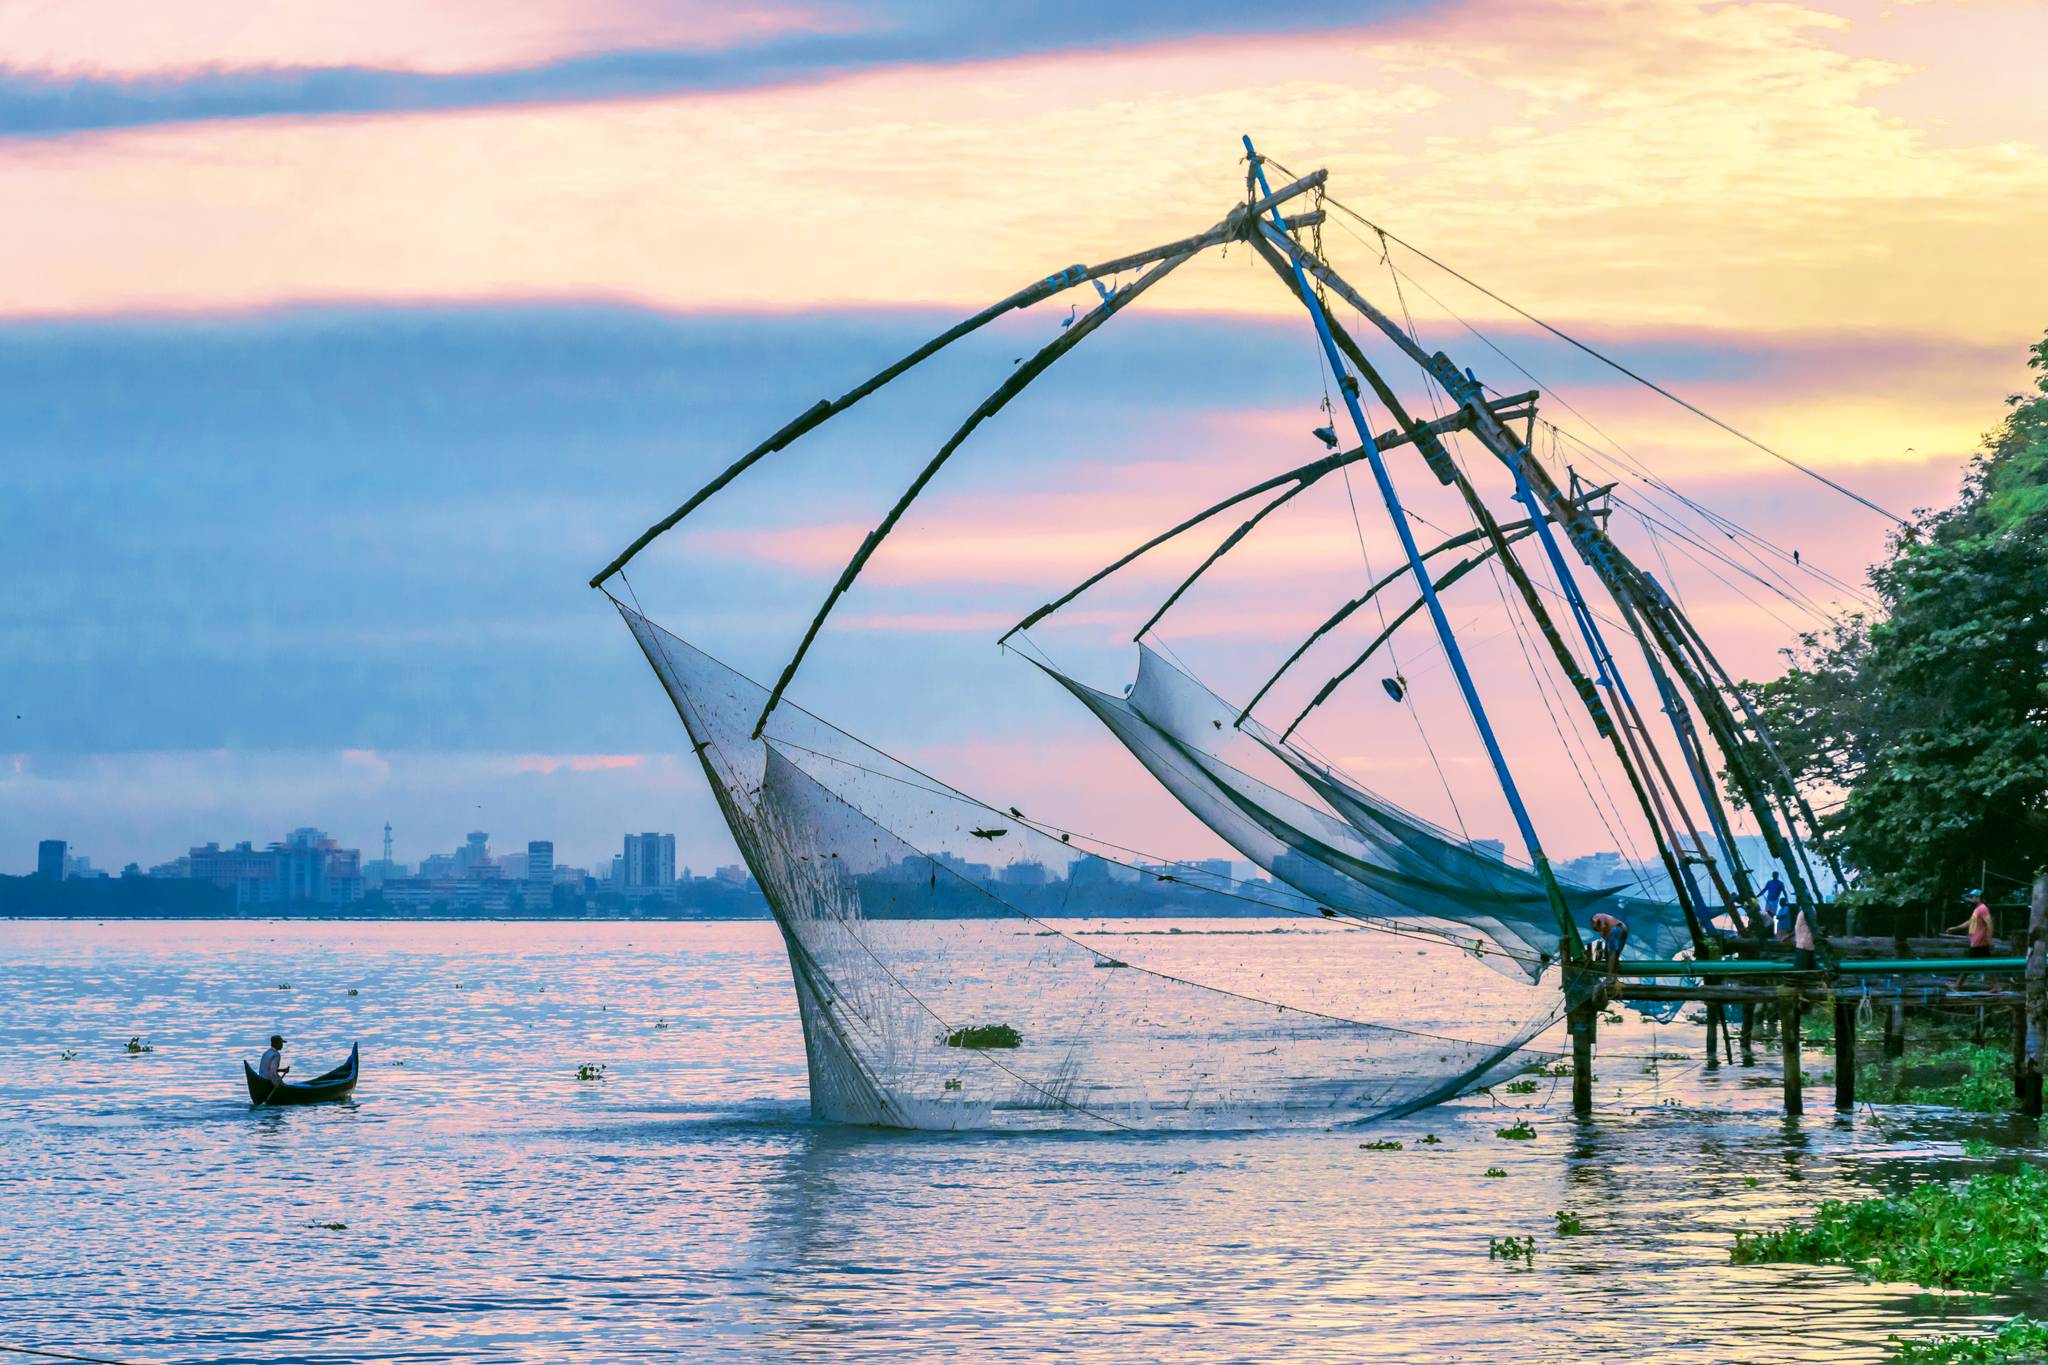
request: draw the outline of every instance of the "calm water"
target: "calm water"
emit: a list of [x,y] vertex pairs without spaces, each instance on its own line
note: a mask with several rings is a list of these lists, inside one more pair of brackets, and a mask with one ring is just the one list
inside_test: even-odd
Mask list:
[[[1775,1064],[1702,1073],[1693,1059],[1648,1063],[1655,1050],[1698,1051],[1699,1031],[1635,1024],[1602,1030],[1601,1111],[1585,1126],[1569,1118],[1567,1081],[1497,1103],[1484,1096],[1368,1130],[1169,1135],[923,1135],[842,1129],[808,1122],[800,1035],[779,942],[768,924],[0,923],[0,1341],[142,1362],[1023,1360],[1148,1361],[1628,1359],[1700,1361],[1878,1360],[1887,1334],[1958,1329],[2010,1305],[1954,1302],[1820,1268],[1729,1266],[1732,1233],[1839,1197],[1963,1170],[1962,1135],[2002,1136],[2002,1122],[1896,1110],[1839,1123],[1821,1093],[1803,1123],[1778,1118]],[[238,1070],[275,1027],[290,1036],[298,1076],[316,1075],[361,1040],[364,1074],[353,1106],[252,1112]],[[1489,1236],[1534,1235],[1533,1267],[1488,1261]],[[1499,1140],[1513,1105],[1535,1124],[1533,1142]],[[1579,1214],[1586,1236],[1554,1236],[1558,1209]],[[600,1082],[574,1079],[584,1061],[608,1068]],[[1403,1140],[1403,1151],[1359,1150],[1379,1137]],[[156,1050],[126,1055],[131,1034]]]

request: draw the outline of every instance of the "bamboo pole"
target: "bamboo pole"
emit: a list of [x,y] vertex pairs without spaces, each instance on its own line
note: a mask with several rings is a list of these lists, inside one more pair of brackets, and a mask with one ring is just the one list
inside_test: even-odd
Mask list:
[[1783,987],[1776,992],[1780,1023],[1784,1111],[1789,1116],[1799,1116],[1803,1111],[1803,1080],[1800,1047],[1801,1002],[1797,988]]
[[2026,1027],[2026,1090],[2022,1097],[2022,1111],[2028,1118],[2040,1118],[2043,1108],[2044,1034],[2048,1034],[2048,873],[2043,873],[2033,882],[2029,923],[2027,963],[2025,982],[2027,1022]]
[[594,589],[624,568],[638,553],[764,457],[783,448],[824,421],[844,411],[946,347],[1009,312],[1020,310],[1077,285],[1196,251],[1243,234],[1258,213],[1323,186],[1328,172],[1318,169],[1250,205],[1237,208],[1221,222],[1202,233],[1092,266],[1074,265],[1023,288],[948,329],[835,399],[819,401],[721,472],[667,516],[649,527],[589,582]]
[[1723,1030],[1723,1013],[1725,1006],[1720,1002],[1716,1001],[1706,1004],[1705,1070],[1718,1070],[1720,1063],[1720,1035]]
[[1195,255],[1198,247],[1163,260],[1132,284],[1123,287],[1016,368],[967,418],[923,468],[852,557],[811,622],[798,647],[773,686],[751,733],[758,740],[767,722],[835,605],[906,511],[961,444],[986,420],[993,416],[1043,372],[1111,318]]
[[1567,1017],[1573,1045],[1573,1072],[1572,1103],[1574,1115],[1582,1118],[1590,1116],[1592,1105],[1593,1062],[1599,1012],[1597,996],[1592,996],[1584,1003],[1570,1010]]
[[1835,1077],[1834,1102],[1837,1112],[1852,1112],[1855,1104],[1856,1074],[1855,1004],[1850,997],[1836,993],[1833,1008]]

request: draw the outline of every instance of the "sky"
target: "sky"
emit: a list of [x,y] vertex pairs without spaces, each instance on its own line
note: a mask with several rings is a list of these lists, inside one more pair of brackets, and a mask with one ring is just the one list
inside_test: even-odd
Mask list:
[[[759,438],[979,307],[1059,268],[1168,242],[1216,222],[1243,193],[1242,133],[1290,171],[1330,170],[1326,253],[1365,293],[1503,392],[1545,383],[1544,412],[1583,440],[1548,453],[1597,481],[1624,473],[1615,535],[1674,588],[1738,676],[1769,677],[1799,635],[1849,607],[1891,524],[1561,344],[1367,222],[1896,513],[1946,502],[2048,320],[2038,226],[2048,215],[2048,113],[2033,82],[2048,12],[2031,2],[1286,4],[547,1],[527,4],[0,0],[0,793],[0,871],[26,871],[47,836],[112,867],[312,824],[373,853],[387,819],[406,862],[486,830],[501,850],[553,837],[562,863],[601,863],[627,830],[674,830],[686,864],[733,858],[669,705],[607,601],[584,584],[611,554]],[[1243,248],[1202,256],[1112,320],[961,449],[840,607],[798,678],[791,700],[976,794],[1159,855],[1209,853],[1214,844],[1058,689],[994,639],[1022,614],[1207,501],[1317,455],[1325,384],[1306,316]],[[964,414],[1092,295],[1070,294],[991,327],[750,474],[633,565],[632,588],[653,618],[757,677],[778,670],[848,554]],[[1255,535],[1165,618],[1161,638],[1225,695],[1246,695],[1307,631],[1399,553],[1370,480],[1320,485]],[[1394,641],[1413,706],[1392,704],[1365,674],[1302,732],[1381,791],[1483,838],[1511,829],[1422,620]],[[1626,844],[1484,579],[1449,600],[1550,850],[1563,856]],[[1032,632],[1048,657],[1113,691],[1131,676],[1134,629],[1225,528],[1145,561]],[[1390,464],[1425,533],[1464,524],[1410,452]],[[1275,695],[1298,706],[1363,640],[1339,637]],[[1776,546],[1729,540],[1671,488]],[[1386,347],[1379,357],[1418,411],[1429,397]]]

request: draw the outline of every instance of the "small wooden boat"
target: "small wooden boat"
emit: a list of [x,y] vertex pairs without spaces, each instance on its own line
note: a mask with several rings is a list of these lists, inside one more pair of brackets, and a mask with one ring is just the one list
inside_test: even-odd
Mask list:
[[302,1083],[282,1082],[274,1084],[263,1078],[244,1060],[245,1077],[251,1101],[258,1105],[301,1105],[342,1100],[350,1096],[358,1078],[359,1066],[359,1045],[354,1045],[346,1062],[323,1075]]

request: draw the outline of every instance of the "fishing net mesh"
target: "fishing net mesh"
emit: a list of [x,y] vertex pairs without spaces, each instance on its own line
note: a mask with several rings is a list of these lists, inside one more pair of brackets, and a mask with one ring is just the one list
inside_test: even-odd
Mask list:
[[[1534,869],[1466,841],[1375,795],[1252,720],[1238,725],[1239,709],[1143,645],[1136,680],[1124,696],[1112,696],[1040,664],[1078,698],[1189,811],[1249,860],[1312,900],[1347,913],[1391,921],[1465,944],[1496,969],[1535,980],[1560,955],[1561,931],[1543,883]],[[1584,887],[1563,883],[1564,898],[1583,930],[1596,910],[1619,913],[1632,928],[1626,956],[1667,959],[1690,947],[1690,931],[1678,905],[1621,897],[1622,886]],[[1271,759],[1326,805],[1314,807],[1249,771],[1260,759]]]
[[1329,916],[1317,901],[1281,883],[1237,881],[1207,865],[1136,865],[1006,807],[987,806],[785,702],[753,739],[766,690],[622,604],[620,610],[673,702],[744,858],[760,884],[788,949],[807,1049],[813,1114],[830,1120],[915,1128],[1212,1128],[1351,1121],[1411,1111],[1490,1084],[1552,1054],[1530,1048],[1564,1008],[1554,972],[1542,983],[1488,971],[1459,945]]

